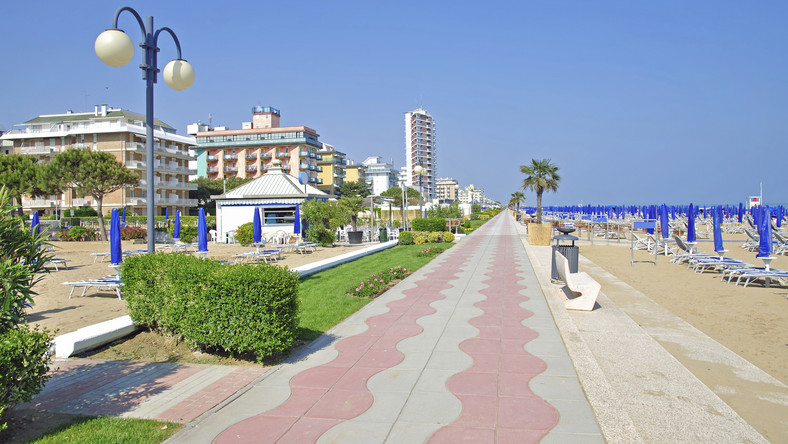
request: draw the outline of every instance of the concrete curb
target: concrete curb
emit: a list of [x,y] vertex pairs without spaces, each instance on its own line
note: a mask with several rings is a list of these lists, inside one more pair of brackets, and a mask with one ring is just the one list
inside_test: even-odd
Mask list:
[[67,358],[77,353],[95,348],[132,333],[137,330],[137,325],[136,327],[128,314],[120,317],[78,329],[78,330],[55,337],[53,341],[52,347],[55,358]]

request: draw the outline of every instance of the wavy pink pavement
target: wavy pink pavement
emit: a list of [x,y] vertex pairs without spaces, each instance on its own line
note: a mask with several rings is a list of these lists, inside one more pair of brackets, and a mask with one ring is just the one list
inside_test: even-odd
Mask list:
[[[342,339],[334,345],[339,355],[331,362],[302,371],[290,380],[291,395],[285,402],[268,411],[240,422],[226,429],[215,439],[214,443],[245,442],[256,442],[301,443],[314,442],[330,428],[346,420],[354,418],[368,410],[373,402],[373,397],[366,385],[370,377],[403,361],[405,355],[395,348],[400,341],[420,334],[424,329],[415,322],[420,318],[436,312],[429,304],[446,297],[439,292],[452,287],[448,282],[457,278],[458,269],[467,263],[466,255],[454,254],[444,265],[424,275],[423,279],[415,282],[416,287],[402,291],[405,297],[387,304],[388,312],[365,320],[369,328],[365,332]],[[475,248],[479,241],[473,239],[454,248]]]
[[473,305],[485,313],[470,320],[470,324],[480,330],[478,335],[461,343],[459,348],[473,359],[473,366],[449,378],[446,386],[462,403],[462,414],[456,421],[434,433],[427,442],[434,443],[480,442],[515,443],[537,442],[558,424],[559,416],[557,410],[529,389],[530,379],[546,370],[546,362],[524,350],[525,344],[538,336],[537,332],[523,325],[523,321],[534,314],[530,311],[520,307],[520,303],[529,299],[519,293],[525,286],[518,284],[519,277],[513,272],[519,266],[513,252],[513,243],[518,241],[515,235],[497,237],[489,279],[482,282],[489,287],[480,291],[487,298]]

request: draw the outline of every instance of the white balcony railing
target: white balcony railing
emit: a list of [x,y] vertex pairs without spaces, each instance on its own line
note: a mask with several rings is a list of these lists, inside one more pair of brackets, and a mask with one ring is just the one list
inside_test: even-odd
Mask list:
[[52,154],[54,150],[52,147],[47,147],[41,146],[39,147],[21,147],[21,154],[34,155],[45,155]]

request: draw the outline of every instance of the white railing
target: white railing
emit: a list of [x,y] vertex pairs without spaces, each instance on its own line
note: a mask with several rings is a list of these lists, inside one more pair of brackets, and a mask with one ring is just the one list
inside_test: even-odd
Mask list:
[[21,154],[35,155],[52,154],[54,150],[52,147],[46,147],[43,146],[39,147],[21,147]]

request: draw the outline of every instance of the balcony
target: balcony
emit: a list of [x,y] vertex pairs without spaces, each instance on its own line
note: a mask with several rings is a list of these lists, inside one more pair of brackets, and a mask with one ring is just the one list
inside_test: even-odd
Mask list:
[[309,151],[303,150],[301,151],[299,151],[299,156],[302,157],[309,157],[310,154]]
[[146,148],[145,144],[140,142],[127,142],[125,145],[126,150],[129,151],[134,151],[143,152],[147,149]]
[[218,156],[214,155],[208,155],[207,158],[208,161],[214,161],[218,160]]
[[309,165],[309,170],[312,171],[316,171],[317,169],[318,168],[314,165]]
[[233,173],[238,171],[238,168],[236,167],[224,167],[223,171],[226,172],[233,172]]
[[50,208],[55,207],[56,200],[43,198],[29,199],[25,199],[23,196],[22,201],[24,208]]
[[125,163],[126,167],[133,170],[134,169],[145,169],[146,167],[146,163],[142,161],[126,161]]
[[276,154],[276,158],[280,158],[278,159],[285,158],[290,158],[290,153],[288,152],[279,152],[277,153]]
[[235,154],[227,154],[223,155],[223,157],[224,160],[237,160],[238,158],[239,157]]
[[299,164],[299,169],[301,170],[305,170],[309,169],[309,165],[305,164],[301,163],[303,164]]
[[219,169],[215,167],[211,167],[206,169],[206,172],[209,173],[213,174],[214,173],[218,173],[219,171]]
[[265,160],[266,159],[271,159],[272,157],[271,153],[262,153],[264,154],[260,154],[260,158]]
[[257,167],[255,166],[246,166],[245,170],[248,172],[255,172],[257,171]]
[[132,198],[128,198],[125,200],[125,204],[128,205],[133,206],[137,206],[146,205],[147,203],[147,199],[145,198],[139,198],[136,197]]
[[88,148],[92,146],[92,144],[84,143],[72,143],[71,146],[71,148]]
[[323,160],[323,156],[319,154],[316,154],[315,156],[316,160],[321,161]]
[[54,149],[51,147],[38,146],[40,147],[21,147],[21,154],[32,155],[49,155],[54,153]]
[[257,154],[247,154],[245,157],[246,160],[257,160],[258,156]]

